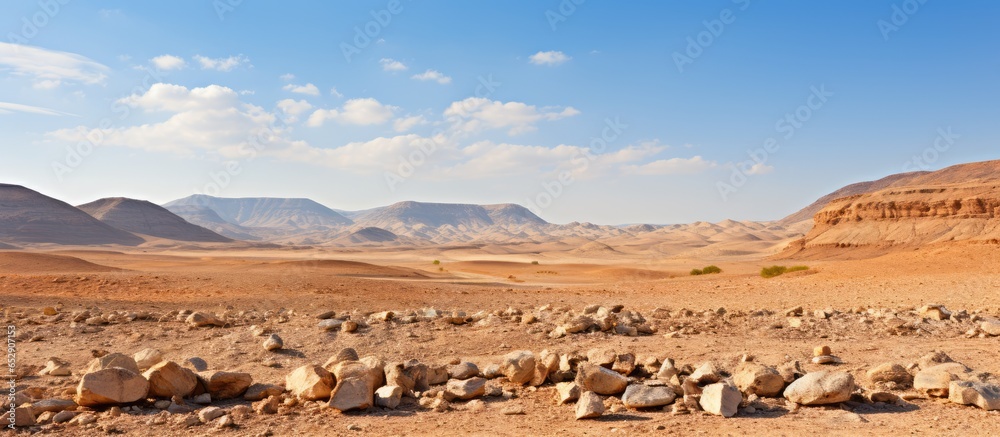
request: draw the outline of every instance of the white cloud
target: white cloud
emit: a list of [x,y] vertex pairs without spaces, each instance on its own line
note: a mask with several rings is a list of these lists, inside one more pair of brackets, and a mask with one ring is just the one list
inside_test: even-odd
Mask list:
[[392,72],[400,71],[404,71],[408,69],[406,65],[399,61],[394,60],[390,58],[383,58],[379,61],[384,71],[394,71]]
[[465,132],[473,133],[491,129],[508,129],[509,135],[515,135],[536,130],[535,124],[539,121],[544,120],[550,121],[578,115],[579,111],[571,107],[567,107],[560,110],[556,108],[540,108],[520,102],[506,102],[494,101],[484,98],[471,97],[461,101],[453,102],[444,112],[445,118],[450,121],[455,129]]
[[0,69],[9,70],[12,75],[30,77],[34,82],[36,86],[47,87],[56,86],[65,82],[72,82],[92,85],[105,83],[107,76],[108,67],[85,57],[72,53],[43,49],[38,47],[0,42]]
[[326,120],[335,120],[344,124],[363,125],[376,125],[386,123],[393,117],[397,107],[382,104],[378,100],[371,98],[363,98],[361,99],[350,99],[339,109],[317,110],[310,116],[306,124],[312,127],[322,126]]
[[546,51],[544,52],[540,51],[535,54],[530,56],[530,62],[537,65],[542,65],[555,66],[566,62],[573,58],[560,51]]
[[268,148],[279,148],[288,147],[287,133],[275,115],[257,106],[241,102],[235,90],[217,85],[189,89],[179,85],[158,83],[142,94],[135,94],[119,100],[119,102],[152,114],[164,114],[164,120],[104,130],[82,126],[46,133],[48,140],[74,142],[90,138],[100,138],[99,145],[124,147],[183,155],[206,153],[230,158],[245,157],[259,138],[268,138]]
[[330,91],[330,94],[335,97],[339,98],[343,98],[344,97],[342,93],[341,93],[334,87],[332,87]]
[[290,81],[294,79],[295,79],[296,76],[294,74],[290,73],[287,73],[280,76],[279,77],[281,80],[286,81]]
[[65,115],[76,116],[73,114],[59,111],[52,109],[27,105],[5,102],[0,102],[0,115],[9,114],[15,112],[19,112],[52,116],[61,116]]
[[435,70],[428,69],[423,73],[412,76],[412,79],[423,81],[435,81],[441,84],[447,84],[451,82],[452,78],[441,73]]
[[312,105],[304,100],[285,99],[278,102],[276,106],[284,113],[288,116],[284,119],[289,123],[294,123],[298,121],[298,116],[308,111],[314,107]]
[[293,93],[303,94],[315,96],[319,96],[320,94],[319,88],[311,83],[304,84],[306,85],[301,85],[289,84],[283,87],[283,90],[289,91]]
[[170,70],[176,70],[185,68],[187,64],[185,60],[176,56],[167,54],[155,57],[150,59],[150,63],[159,70],[167,71]]
[[676,158],[657,160],[646,164],[627,166],[623,168],[625,174],[648,175],[666,175],[689,174],[697,174],[717,166],[717,162],[706,160],[700,156],[695,156],[691,158]]
[[413,116],[397,118],[393,123],[393,127],[395,131],[400,132],[405,132],[410,130],[414,127],[418,125],[422,125],[427,123],[424,117],[420,115],[416,115],[418,116]]
[[241,95],[255,95],[255,91],[253,90],[242,90],[238,92]]
[[224,58],[210,58],[199,55],[196,55],[192,58],[199,63],[202,69],[228,72],[240,66],[247,66],[252,67],[248,58],[241,54],[242,55],[231,56]]
[[748,175],[764,175],[773,172],[774,167],[763,163],[756,163],[745,173]]

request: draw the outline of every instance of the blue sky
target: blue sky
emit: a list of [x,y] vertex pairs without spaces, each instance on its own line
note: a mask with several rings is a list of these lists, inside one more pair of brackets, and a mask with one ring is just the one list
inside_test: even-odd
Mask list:
[[4,2],[0,8],[0,180],[24,185],[75,204],[109,196],[136,197],[160,203],[189,195],[309,197],[337,209],[363,209],[404,200],[477,203],[520,202],[552,222],[587,221],[604,224],[777,219],[846,184],[915,169],[936,169],[958,163],[1000,158],[996,144],[1000,29],[992,21],[1000,5],[987,1],[945,2],[941,0],[810,2],[744,0],[664,2],[534,1],[424,2],[420,1],[274,2],[232,0],[152,2],[46,0]]

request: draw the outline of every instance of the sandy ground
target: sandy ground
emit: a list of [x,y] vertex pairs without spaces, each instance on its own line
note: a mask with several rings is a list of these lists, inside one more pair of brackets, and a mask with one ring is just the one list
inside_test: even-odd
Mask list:
[[[851,372],[863,387],[865,371],[886,361],[906,365],[937,349],[978,371],[1000,374],[1000,338],[966,338],[971,322],[922,320],[911,311],[930,302],[982,316],[1000,317],[1000,249],[993,244],[901,250],[875,259],[824,261],[774,260],[586,258],[546,254],[478,255],[473,251],[215,251],[155,253],[78,250],[50,251],[42,255],[0,251],[0,291],[4,319],[18,329],[20,387],[42,387],[46,397],[64,397],[80,377],[33,376],[51,356],[68,360],[76,373],[85,368],[94,351],[132,353],[148,347],[158,348],[172,361],[201,356],[214,369],[249,372],[256,382],[282,383],[286,374],[306,363],[320,364],[346,346],[388,361],[413,359],[443,364],[457,358],[486,366],[512,350],[584,351],[600,346],[695,366],[710,360],[730,370],[746,352],[769,366],[799,359],[810,372],[822,366],[807,364],[814,346],[829,345],[844,362],[835,368]],[[267,435],[437,434],[524,435],[639,433],[735,435],[750,434],[786,435],[817,434],[882,435],[890,434],[985,435],[1000,433],[1000,414],[932,399],[916,399],[903,405],[850,404],[790,410],[782,400],[767,400],[768,409],[727,419],[702,414],[672,415],[668,410],[639,411],[615,408],[597,421],[574,421],[573,406],[555,406],[552,384],[533,389],[504,384],[513,399],[487,398],[485,411],[465,411],[460,402],[444,413],[427,411],[410,399],[395,411],[374,408],[364,413],[343,413],[301,405],[283,415],[251,416],[226,429],[146,424],[158,410],[143,402],[142,410],[113,418],[101,415],[94,425],[51,424],[17,431],[73,435]],[[658,333],[630,338],[598,332],[549,338],[553,324],[504,322],[458,326],[436,322],[372,323],[355,333],[323,332],[316,328],[316,314],[328,309],[362,319],[370,313],[391,310],[401,314],[425,308],[472,313],[518,309],[529,314],[546,305],[578,311],[591,304],[621,306],[645,314]],[[193,329],[178,321],[141,320],[104,326],[92,334],[70,326],[69,314],[87,309],[93,312],[148,311],[158,317],[180,309],[230,315],[231,327]],[[279,353],[266,352],[249,328],[252,323],[282,335],[286,349]],[[808,264],[811,270],[766,280],[757,274],[762,266]],[[872,313],[891,308],[916,328],[901,334]],[[784,311],[797,305],[806,309],[801,328],[791,327]],[[723,274],[693,277],[686,272],[712,263],[721,267]],[[811,316],[815,309],[834,309],[841,314],[828,320]],[[41,314],[44,307],[56,307],[65,318],[55,321]],[[655,308],[669,309],[671,316],[661,319],[649,318]],[[228,407],[249,402],[227,401],[216,405]],[[679,331],[672,339],[662,334]]]

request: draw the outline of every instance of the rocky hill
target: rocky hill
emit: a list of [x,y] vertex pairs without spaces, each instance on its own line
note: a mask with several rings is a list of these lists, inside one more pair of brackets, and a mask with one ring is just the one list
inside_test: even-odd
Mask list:
[[66,245],[105,245],[112,244],[132,246],[142,244],[145,240],[129,232],[113,227],[66,203],[46,196],[34,191],[18,185],[0,184],[0,242],[11,243],[48,243]]
[[195,242],[231,242],[231,239],[189,222],[162,207],[147,201],[124,198],[106,198],[78,206],[78,208],[105,223],[116,228],[140,234],[180,241]]
[[287,198],[221,198],[203,195],[195,195],[167,203],[163,207],[183,214],[188,211],[177,207],[190,206],[210,209],[226,222],[249,228],[266,228],[286,230],[315,230],[325,228],[336,228],[352,224],[351,220],[329,208],[309,199]]

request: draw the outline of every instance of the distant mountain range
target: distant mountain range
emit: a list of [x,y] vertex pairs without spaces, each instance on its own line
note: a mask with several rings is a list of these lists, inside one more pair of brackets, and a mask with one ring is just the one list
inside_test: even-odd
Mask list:
[[[580,254],[612,251],[674,253],[678,247],[698,255],[736,255],[775,250],[776,246],[808,234],[804,246],[876,244],[880,241],[906,241],[906,226],[934,236],[930,241],[989,238],[1000,231],[996,219],[1000,160],[956,166],[936,172],[920,172],[895,175],[876,181],[850,185],[830,194],[798,212],[776,222],[725,221],[718,223],[699,222],[679,225],[638,224],[611,226],[574,222],[562,225],[549,223],[522,206],[514,204],[485,205],[429,203],[407,201],[362,211],[337,211],[309,199],[261,198],[223,198],[201,195],[190,196],[159,206],[145,201],[122,198],[108,198],[75,207],[20,186],[0,184],[0,249],[38,244],[134,246],[166,241],[209,244],[267,244],[341,246],[413,246],[469,244],[484,247],[543,244]],[[941,220],[893,221],[887,219],[920,219],[926,216]]]

